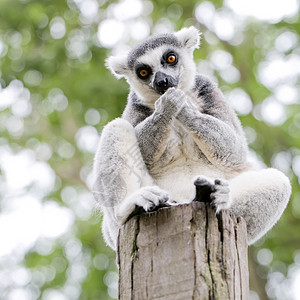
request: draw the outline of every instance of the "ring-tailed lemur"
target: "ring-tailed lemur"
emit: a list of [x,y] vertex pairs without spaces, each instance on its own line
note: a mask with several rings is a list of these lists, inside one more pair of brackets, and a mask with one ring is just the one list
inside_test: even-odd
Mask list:
[[248,146],[240,122],[232,109],[228,105],[219,89],[206,77],[196,74],[193,52],[200,45],[200,36],[197,28],[189,27],[172,34],[162,34],[149,38],[129,52],[126,56],[110,57],[107,61],[107,66],[117,78],[125,77],[131,87],[127,105],[122,116],[109,123],[103,130],[94,161],[94,193],[103,210],[103,221],[102,226],[105,242],[115,250],[118,231],[137,206],[147,211],[165,203],[190,203],[195,197],[196,189],[208,189],[212,205],[218,211],[228,209],[237,216],[241,216],[247,221],[248,240],[250,244],[262,237],[279,219],[289,200],[291,188],[288,178],[276,169],[254,170],[248,162]]

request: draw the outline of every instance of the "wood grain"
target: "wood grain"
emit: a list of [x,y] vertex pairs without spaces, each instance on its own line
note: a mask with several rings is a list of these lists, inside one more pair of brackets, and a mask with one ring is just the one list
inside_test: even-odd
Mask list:
[[247,236],[246,225],[243,219],[230,216],[228,212],[223,211],[218,216],[206,203],[192,202],[191,204],[162,208],[155,212],[135,216],[128,221],[119,232],[118,247],[119,277],[119,300],[163,300],[248,299],[249,287],[248,271]]

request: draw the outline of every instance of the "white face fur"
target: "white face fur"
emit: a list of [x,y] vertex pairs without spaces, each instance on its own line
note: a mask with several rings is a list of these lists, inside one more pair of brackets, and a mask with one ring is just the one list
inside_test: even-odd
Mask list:
[[200,46],[200,33],[195,27],[188,27],[174,33],[172,37],[175,37],[178,42],[178,46],[166,43],[149,49],[143,54],[135,58],[133,66],[130,68],[128,64],[128,56],[121,56],[111,57],[106,61],[106,65],[117,78],[125,77],[129,84],[132,90],[136,93],[143,103],[152,106],[154,103],[161,95],[155,88],[155,77],[158,71],[162,73],[174,80],[174,86],[185,91],[189,90],[193,87],[196,69],[193,57],[193,51]]

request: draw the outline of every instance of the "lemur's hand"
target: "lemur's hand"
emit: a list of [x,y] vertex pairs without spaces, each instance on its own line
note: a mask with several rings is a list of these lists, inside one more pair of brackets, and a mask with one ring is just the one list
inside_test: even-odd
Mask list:
[[186,96],[184,92],[182,90],[171,87],[155,102],[155,111],[159,113],[175,116],[179,113],[185,104],[186,100]]

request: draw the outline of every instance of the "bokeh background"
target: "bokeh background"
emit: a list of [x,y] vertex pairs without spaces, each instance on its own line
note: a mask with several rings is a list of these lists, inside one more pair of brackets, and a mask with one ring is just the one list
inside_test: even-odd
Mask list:
[[117,283],[118,277],[114,254],[103,242],[100,229],[101,217],[97,210],[90,190],[92,161],[101,130],[107,122],[119,116],[125,107],[128,87],[124,80],[117,81],[104,66],[104,60],[108,55],[122,53],[151,34],[177,30],[184,26],[194,25],[203,32],[201,48],[194,53],[198,71],[209,76],[217,82],[242,121],[251,150],[265,165],[279,168],[289,177],[293,185],[293,195],[283,217],[271,232],[249,249],[251,299],[300,299],[300,149],[300,133],[299,85],[300,81],[299,0],[218,0],[214,1],[130,0],[111,1],[99,0],[0,0],[0,238],[0,300],[34,300],[115,299],[117,295]]

